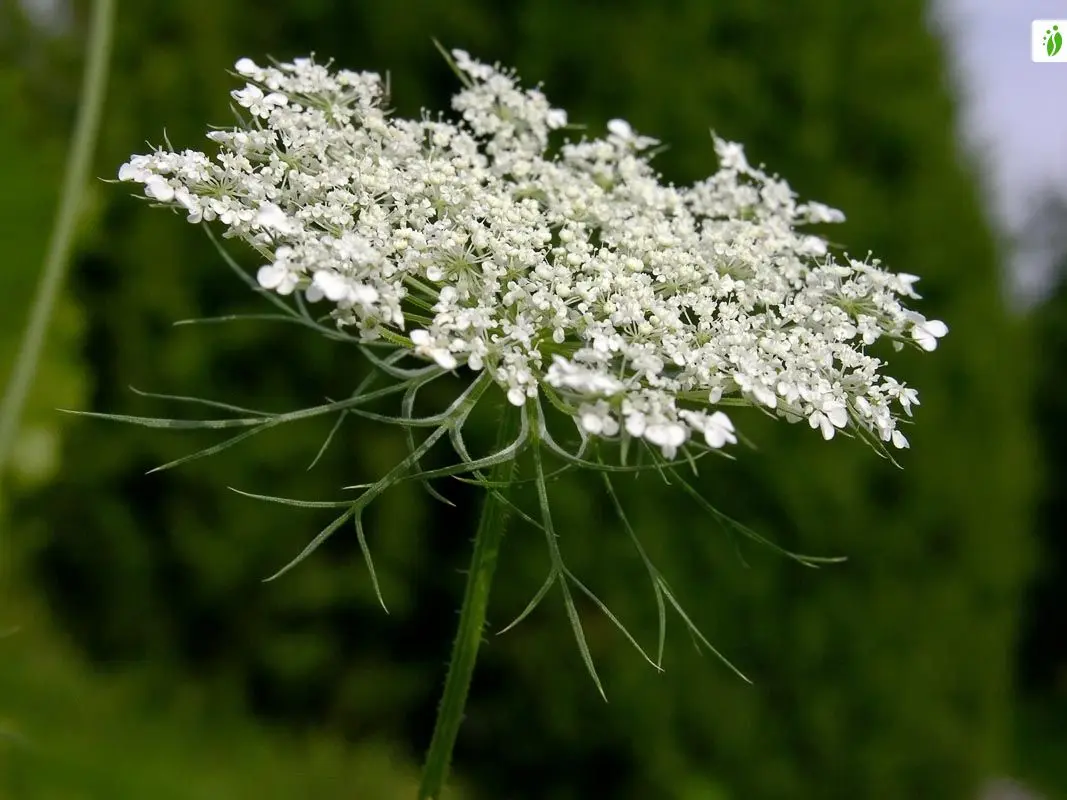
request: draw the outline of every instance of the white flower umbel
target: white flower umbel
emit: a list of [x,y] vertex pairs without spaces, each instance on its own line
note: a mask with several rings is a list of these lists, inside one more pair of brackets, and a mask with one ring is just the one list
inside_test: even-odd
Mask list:
[[[262,67],[244,57],[235,66],[246,85],[231,94],[245,120],[236,128],[209,132],[217,153],[159,151],[130,158],[118,178],[142,184],[146,198],[184,213],[190,222],[218,222],[226,237],[244,241],[263,258],[254,279],[240,273],[291,319],[332,338],[355,342],[375,368],[350,398],[299,411],[199,421],[110,417],[156,427],[244,428],[231,439],[165,466],[212,453],[279,424],[320,414],[355,415],[406,427],[409,455],[353,500],[313,502],[265,498],[302,506],[344,509],[279,575],[298,563],[348,520],[353,522],[376,592],[378,585],[361,523],[365,508],[398,480],[418,479],[440,499],[430,480],[463,473],[486,489],[454,650],[419,796],[437,798],[444,783],[484,625],[490,582],[509,509],[544,532],[551,562],[550,574],[514,626],[558,584],[584,664],[602,693],[571,590],[586,594],[656,667],[662,663],[666,604],[671,604],[697,639],[719,655],[691,622],[633,534],[609,474],[657,468],[717,520],[766,545],[775,545],[718,512],[680,473],[678,464],[739,442],[727,407],[750,406],[793,422],[804,420],[826,440],[840,433],[860,436],[882,453],[909,446],[897,423],[919,403],[916,391],[883,372],[885,363],[869,349],[880,341],[932,351],[948,328],[902,305],[915,297],[915,275],[887,273],[877,261],[837,260],[824,240],[801,229],[804,225],[842,221],[841,213],[816,202],[800,202],[783,180],[749,164],[742,146],[712,137],[720,168],[710,177],[686,188],[664,184],[649,162],[657,142],[616,118],[601,138],[564,139],[567,117],[537,89],[523,89],[512,73],[455,50],[448,59],[464,85],[452,101],[457,121],[426,114],[412,121],[388,113],[379,75],[335,70],[308,59]],[[571,466],[599,470],[612,503],[647,570],[659,609],[659,647],[654,660],[563,562],[549,508],[545,455]],[[495,396],[505,409],[495,450],[477,458],[468,451],[463,428],[483,398]],[[449,407],[436,415],[415,416],[415,398],[425,385],[450,373],[469,379]],[[539,521],[515,508],[508,496],[522,459],[536,489]],[[459,461],[451,466],[423,470],[419,461],[446,437]],[[574,420],[572,447],[549,432],[548,406]],[[371,404],[385,397],[403,398],[398,417],[370,411]],[[815,559],[775,549],[807,565],[834,559]],[[306,303],[325,304],[325,315],[313,318]],[[223,403],[198,401],[239,415],[245,411]]]
[[903,307],[902,298],[916,298],[913,274],[892,274],[869,262],[835,260],[822,239],[797,229],[805,223],[840,222],[842,213],[817,203],[800,203],[784,181],[750,165],[740,145],[713,138],[720,171],[689,188],[664,185],[648,162],[654,139],[637,135],[626,121],[613,119],[604,138],[583,138],[550,150],[549,135],[568,119],[537,90],[522,90],[513,74],[452,52],[465,86],[452,100],[460,120],[398,118],[385,111],[379,75],[330,69],[309,59],[263,67],[244,57],[235,68],[249,83],[232,94],[248,118],[241,127],[210,132],[218,153],[160,151],[133,157],[119,172],[120,179],[143,183],[146,197],[176,207],[193,222],[219,220],[227,236],[243,239],[265,256],[258,284],[283,296],[300,290],[308,301],[327,301],[337,325],[368,341],[387,338],[444,368],[487,372],[516,407],[547,393],[591,437],[644,439],[670,459],[684,446],[722,447],[737,440],[722,407],[750,404],[789,419],[805,418],[826,440],[849,428],[899,448],[898,410],[908,411],[870,346],[883,337],[933,351],[947,327]]

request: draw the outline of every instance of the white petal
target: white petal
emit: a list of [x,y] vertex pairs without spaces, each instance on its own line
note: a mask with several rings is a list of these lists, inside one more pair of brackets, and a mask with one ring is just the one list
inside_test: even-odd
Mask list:
[[286,231],[290,228],[290,222],[288,217],[284,211],[274,203],[265,203],[259,207],[255,219],[257,225],[269,230]]
[[275,289],[282,284],[286,275],[286,270],[275,265],[266,265],[259,268],[257,272],[257,281],[263,288],[270,289]]
[[145,195],[164,202],[170,201],[174,195],[174,190],[165,179],[157,175],[153,175],[145,180]]
[[298,281],[295,275],[286,271],[280,284],[276,289],[277,293],[281,295],[286,296],[292,293],[296,289]]
[[948,327],[942,320],[930,320],[925,325],[926,331],[936,338],[940,338],[944,336],[948,333]]
[[709,447],[717,449],[723,447],[726,443],[736,444],[737,440],[734,434],[734,425],[727,415],[718,410],[707,419],[704,430],[705,439]]
[[567,114],[565,110],[559,109],[551,109],[546,116],[546,124],[549,129],[557,129],[563,127],[567,124]]
[[174,194],[174,199],[189,212],[195,214],[200,212],[200,204],[199,199],[194,196],[186,187],[182,186],[177,189]]
[[718,428],[708,426],[705,430],[705,440],[709,448],[718,449],[724,446],[727,440],[725,432]]
[[824,410],[825,414],[833,425],[838,428],[844,428],[848,422],[848,416],[847,409],[842,404],[834,403],[827,406]]
[[752,392],[757,401],[767,406],[772,409],[776,408],[777,404],[777,396],[762,385],[753,385]]
[[937,349],[937,340],[947,334],[948,330],[947,325],[943,322],[939,320],[925,320],[920,318],[915,324],[912,331],[912,337],[919,345],[924,350],[929,352]]
[[931,352],[937,349],[937,341],[934,337],[926,335],[926,334],[918,329],[912,334],[915,340],[924,351]]
[[142,167],[133,165],[132,163],[124,163],[120,168],[118,174],[119,181],[133,181],[144,182],[150,173]]
[[834,435],[835,429],[827,416],[822,416],[820,423],[821,431],[824,439],[828,441],[832,439]]
[[375,288],[364,284],[361,284],[351,288],[351,295],[353,300],[364,305],[371,305],[377,302],[379,298],[379,293]]
[[244,107],[249,107],[263,99],[263,92],[256,86],[252,85],[248,85],[244,89],[232,91],[232,95],[239,104]]
[[679,423],[664,422],[666,423],[658,423],[648,426],[645,431],[645,439],[657,445],[677,447],[684,443],[687,435],[687,429]]
[[646,427],[646,418],[644,414],[640,412],[636,412],[627,416],[625,420],[625,427],[628,434],[634,437],[640,437],[644,434]]
[[322,292],[325,297],[331,301],[336,302],[346,297],[348,293],[348,285],[346,280],[338,274],[328,270],[318,270],[313,277],[313,282]]
[[616,118],[611,120],[607,124],[607,128],[610,133],[620,138],[628,140],[634,138],[634,133],[630,124],[626,120]]
[[439,348],[433,351],[433,357],[436,363],[443,368],[449,370],[456,368],[457,364],[457,360],[449,351],[442,348]]
[[603,427],[603,419],[594,411],[590,410],[585,412],[580,415],[579,420],[580,427],[586,432],[594,435],[602,433]]
[[732,421],[724,412],[716,411],[709,417],[709,423],[719,427],[723,428],[732,433],[735,429]]

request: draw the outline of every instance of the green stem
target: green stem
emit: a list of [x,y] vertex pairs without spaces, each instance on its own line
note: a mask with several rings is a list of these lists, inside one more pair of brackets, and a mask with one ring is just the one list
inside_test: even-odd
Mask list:
[[31,313],[8,385],[0,402],[0,476],[9,462],[25,401],[32,383],[68,260],[97,136],[105,94],[114,15],[115,0],[97,0],[94,5],[88,41],[88,50],[78,112],[67,161],[60,202]]
[[[508,490],[505,486],[496,493],[487,491],[474,542],[474,548],[450,664],[430,746],[428,751],[418,796],[419,800],[440,800],[447,778],[452,754],[462,720],[467,698],[484,629],[490,589],[500,547],[508,523],[509,509],[505,501]],[[498,433],[497,450],[513,441],[518,429],[519,410],[507,403]],[[490,481],[506,483],[515,469],[515,461],[507,461],[493,467],[489,476]]]

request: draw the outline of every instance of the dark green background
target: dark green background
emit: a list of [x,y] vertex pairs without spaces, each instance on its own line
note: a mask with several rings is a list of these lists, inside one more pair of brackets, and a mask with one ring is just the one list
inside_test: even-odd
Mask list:
[[[922,275],[923,312],[952,328],[936,355],[897,355],[892,372],[920,389],[922,403],[899,471],[856,442],[825,443],[805,428],[769,424],[754,412],[736,420],[758,447],[703,468],[700,490],[723,510],[795,550],[848,555],[848,563],[814,572],[733,539],[652,476],[620,487],[640,536],[698,626],[755,681],[745,686],[670,622],[665,675],[656,675],[588,603],[581,610],[610,702],[603,704],[584,670],[556,595],[510,635],[487,640],[457,752],[457,778],[469,798],[676,798],[683,800],[806,798],[970,798],[984,779],[1010,772],[1055,785],[1050,757],[1066,732],[1052,710],[1064,702],[1064,649],[1055,647],[1056,574],[1041,571],[1045,595],[1026,606],[1033,567],[1056,563],[1036,546],[1061,456],[1047,425],[1063,395],[1047,358],[1067,359],[1028,319],[1010,314],[1002,292],[1005,251],[993,237],[977,190],[980,168],[959,151],[941,44],[927,29],[919,0],[678,0],[674,2],[293,2],[121,1],[113,69],[95,173],[106,178],[147,140],[201,149],[206,125],[227,123],[235,58],[316,54],[350,68],[389,71],[398,113],[444,108],[455,83],[430,38],[512,66],[594,131],[615,115],[672,145],[656,162],[668,179],[689,183],[716,168],[707,130],[746,143],[750,159],[786,176],[801,195],[842,208],[850,220],[830,233],[857,256],[872,250],[893,269]],[[381,475],[404,451],[394,430],[351,422],[320,465],[305,471],[330,422],[287,427],[212,459],[146,478],[145,471],[212,440],[60,417],[56,406],[153,415],[177,410],[130,394],[126,385],[285,410],[349,391],[365,369],[354,350],[263,323],[174,329],[175,320],[259,308],[194,227],[131,199],[129,187],[93,183],[69,283],[30,408],[21,454],[5,483],[3,537],[9,563],[1,621],[22,629],[0,641],[0,792],[16,798],[406,797],[428,738],[453,631],[478,495],[456,484],[445,487],[459,509],[446,509],[406,484],[387,494],[367,519],[390,615],[377,606],[353,533],[345,531],[281,582],[261,583],[330,518],[252,502],[224,487],[313,499],[335,498],[338,487]],[[4,153],[4,257],[0,264],[0,365],[13,356],[48,230],[81,68],[79,30],[88,5],[78,2],[68,31],[44,36],[2,10],[0,153]],[[579,476],[551,488],[564,557],[646,644],[655,642],[655,605],[641,566],[594,479]],[[506,540],[489,620],[497,629],[524,607],[549,566],[539,532],[517,526]],[[1038,313],[1062,332],[1064,300]],[[1028,618],[1025,659],[1016,647]]]

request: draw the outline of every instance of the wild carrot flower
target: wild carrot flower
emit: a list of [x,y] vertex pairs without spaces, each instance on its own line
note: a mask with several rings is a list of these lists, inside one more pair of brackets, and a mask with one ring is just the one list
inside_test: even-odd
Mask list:
[[[885,271],[878,261],[840,258],[804,225],[843,221],[842,213],[817,202],[801,202],[784,180],[750,164],[741,146],[712,136],[719,171],[689,187],[665,184],[650,164],[659,142],[616,118],[601,137],[564,138],[574,129],[538,88],[524,90],[513,73],[454,50],[448,60],[463,84],[451,103],[458,119],[429,115],[407,120],[391,114],[380,75],[336,70],[307,58],[263,67],[244,57],[235,66],[247,85],[231,93],[243,119],[237,127],[209,132],[216,152],[159,150],[130,158],[118,178],[142,184],[145,197],[184,213],[191,223],[218,222],[225,237],[243,241],[262,258],[253,283],[293,320],[358,345],[376,370],[348,399],[294,412],[196,421],[117,417],[157,427],[249,428],[226,442],[168,465],[210,454],[268,427],[318,414],[350,413],[407,427],[409,455],[354,500],[288,503],[344,509],[280,574],[304,558],[346,521],[352,521],[377,588],[361,520],[365,508],[399,479],[430,479],[463,473],[487,489],[450,669],[419,796],[436,798],[444,782],[484,624],[489,585],[508,511],[515,511],[544,532],[552,567],[521,619],[558,583],[584,664],[600,688],[570,587],[584,593],[641,649],[617,619],[564,565],[552,524],[543,454],[602,473],[605,489],[648,572],[660,613],[658,667],[662,661],[665,605],[669,603],[699,640],[718,654],[687,617],[630,529],[609,473],[656,467],[719,520],[725,518],[680,475],[677,464],[739,441],[728,409],[747,405],[792,422],[805,421],[825,439],[855,434],[883,453],[909,445],[897,423],[919,403],[917,392],[884,372],[885,362],[870,349],[880,341],[932,351],[948,327],[907,308],[917,277]],[[507,408],[497,445],[488,456],[473,457],[462,432],[476,405],[495,394]],[[421,388],[447,373],[470,380],[442,413],[417,417],[413,406]],[[507,496],[519,457],[530,457],[540,519],[525,515]],[[459,463],[423,470],[419,460],[447,435]],[[572,447],[549,431],[548,407],[572,419]],[[367,404],[390,395],[403,397],[399,417],[371,412]],[[380,373],[392,384],[372,391],[369,381]],[[325,314],[313,318],[308,303],[325,305]],[[738,530],[767,544],[756,532],[729,521]],[[786,553],[806,565],[821,560]],[[634,448],[646,461],[627,463]],[[413,430],[431,431],[419,442]]]

